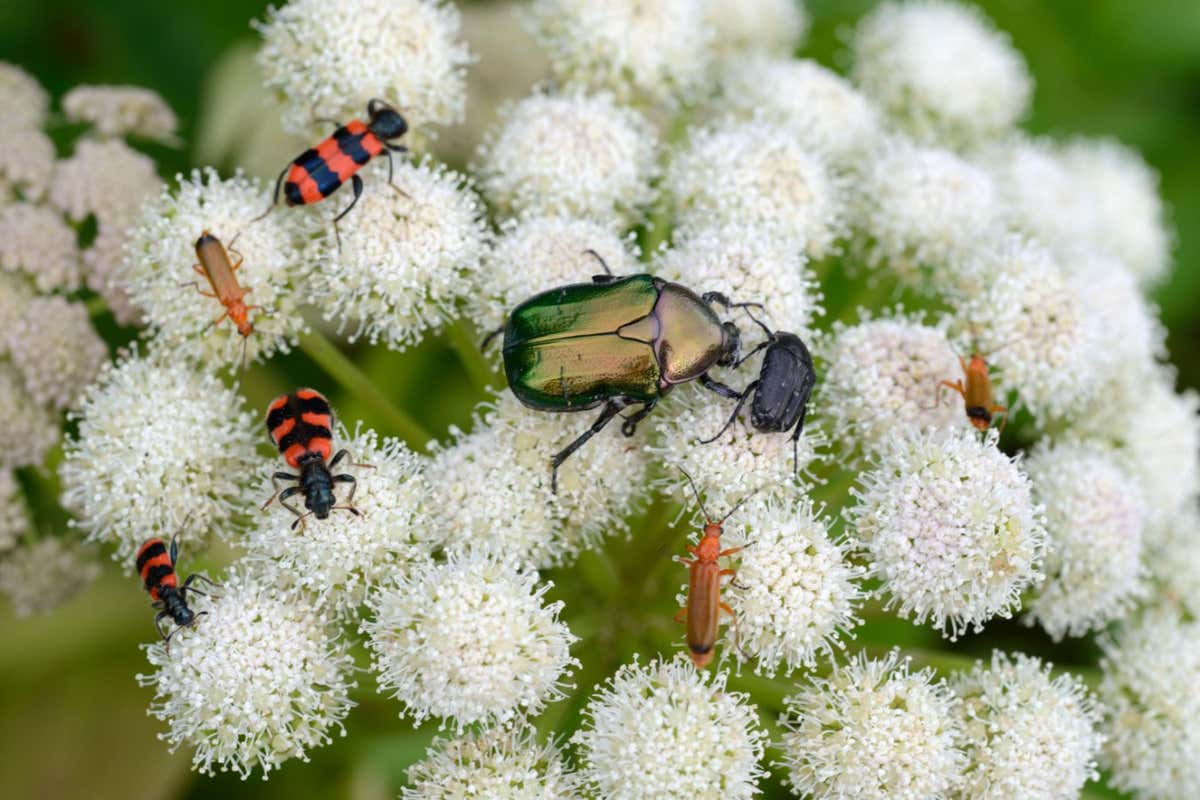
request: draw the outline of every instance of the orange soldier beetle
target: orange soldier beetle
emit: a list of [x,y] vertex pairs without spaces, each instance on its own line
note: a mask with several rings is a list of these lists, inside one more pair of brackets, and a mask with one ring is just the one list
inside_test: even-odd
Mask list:
[[674,621],[687,624],[687,639],[690,657],[698,669],[706,667],[712,659],[722,610],[733,619],[736,640],[736,613],[725,603],[720,600],[721,577],[736,575],[736,569],[721,569],[718,560],[742,551],[743,546],[721,550],[720,541],[724,523],[750,496],[743,498],[720,520],[714,521],[706,510],[691,476],[685,472],[706,520],[702,536],[696,546],[687,545],[687,550],[695,557],[691,560],[680,557],[678,561],[689,568],[689,586],[686,606],[680,609],[675,616]]
[[943,387],[952,389],[963,398],[966,414],[971,424],[981,431],[988,431],[995,413],[1003,416],[1000,427],[1001,434],[1008,418],[1008,407],[993,403],[993,390],[986,361],[978,352],[972,354],[968,363],[959,355],[959,362],[964,374],[965,384],[963,378],[953,381],[943,380],[938,383],[935,405],[940,405]]
[[231,262],[225,247],[211,232],[205,230],[194,245],[198,261],[193,267],[196,272],[206,278],[213,292],[205,292],[195,282],[191,283],[201,295],[217,299],[225,307],[225,311],[210,323],[209,328],[228,318],[243,338],[243,358],[244,362],[246,338],[255,331],[249,319],[249,310],[263,308],[258,305],[246,305],[243,298],[253,290],[241,287],[235,273],[242,265],[243,257],[233,249],[238,256],[236,263]]

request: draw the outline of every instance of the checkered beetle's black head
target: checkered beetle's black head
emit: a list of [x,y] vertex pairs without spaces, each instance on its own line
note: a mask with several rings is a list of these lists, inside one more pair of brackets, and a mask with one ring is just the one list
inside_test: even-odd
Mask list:
[[368,110],[369,117],[367,125],[368,129],[380,139],[385,141],[401,137],[407,132],[408,128],[406,120],[395,108],[378,100],[373,100],[369,103]]

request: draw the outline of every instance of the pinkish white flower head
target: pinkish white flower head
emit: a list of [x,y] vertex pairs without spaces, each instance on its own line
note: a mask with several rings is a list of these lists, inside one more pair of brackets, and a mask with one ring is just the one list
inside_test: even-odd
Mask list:
[[[35,296],[31,283],[20,275],[0,271],[0,331],[9,331],[24,315],[26,309]],[[0,357],[8,354],[7,336],[0,335]]]
[[1172,515],[1196,499],[1200,484],[1200,397],[1193,391],[1175,393],[1165,375],[1141,380],[1127,389],[1131,394],[1127,415],[1106,435],[1118,437],[1126,468],[1140,486],[1148,509],[1150,524],[1155,524]]
[[85,305],[59,296],[37,297],[28,303],[23,314],[7,332],[7,348],[13,364],[21,374],[25,387],[35,402],[58,410],[78,407],[83,389],[93,381],[108,358],[108,347],[93,328]]
[[459,800],[473,797],[512,800],[576,800],[581,797],[580,779],[568,769],[562,754],[552,742],[542,745],[538,743],[536,732],[528,723],[519,722],[512,726],[496,726],[466,733],[451,739],[438,739],[427,749],[425,758],[407,769],[409,786],[401,788],[401,800]]
[[44,125],[48,113],[50,101],[49,95],[33,76],[18,66],[7,62],[0,62],[0,106],[6,110],[0,122],[0,127],[28,131],[39,129]]
[[710,510],[732,508],[739,500],[752,494],[760,501],[772,499],[790,501],[806,480],[808,466],[818,458],[817,453],[826,443],[824,436],[813,428],[811,411],[794,451],[791,432],[759,432],[752,427],[748,402],[742,413],[716,441],[705,445],[699,442],[719,433],[733,412],[736,402],[694,385],[676,388],[650,419],[654,430],[654,444],[645,448],[666,467],[661,483],[680,496],[691,493],[681,469],[687,471],[705,494]]
[[[433,523],[424,516],[422,507],[427,493],[420,458],[396,439],[380,439],[373,430],[357,430],[352,437],[339,425],[334,443],[335,450],[347,449],[349,456],[338,465],[337,472],[349,473],[357,482],[336,487],[338,506],[325,521],[308,516],[300,526],[292,527],[297,517],[275,500],[270,511],[241,543],[253,561],[269,561],[278,572],[271,578],[277,586],[301,589],[320,607],[345,615],[361,604],[370,588],[417,559],[428,557],[429,548],[423,545],[422,536]],[[263,477],[260,493],[265,500],[278,489],[268,477],[280,468],[277,458],[261,464],[254,472]],[[342,509],[351,504],[360,516]]]
[[1145,374],[1151,371],[1156,363],[1166,357],[1165,330],[1158,318],[1157,311],[1141,290],[1134,275],[1114,258],[1093,253],[1076,255],[1061,262],[1068,274],[1068,279],[1081,296],[1081,303],[1100,350],[1106,354],[1106,364],[1097,364],[1096,368],[1109,367],[1111,377],[1119,373]]
[[132,230],[125,226],[101,225],[90,247],[82,253],[86,283],[88,288],[100,295],[118,323],[123,326],[140,325],[144,322],[143,312],[134,303],[123,283],[116,277],[125,257],[125,248]]
[[867,261],[874,266],[885,266],[907,283],[926,286],[939,291],[970,282],[971,276],[962,274],[962,261],[980,247],[1000,238],[1002,205],[991,176],[948,150],[921,146],[905,139],[893,138],[885,141],[863,168],[855,196],[857,224],[867,238]]
[[757,52],[783,56],[792,53],[799,45],[808,29],[810,20],[802,3],[795,0],[710,0],[707,10],[707,21],[716,38],[714,44],[719,57],[730,59]]
[[116,137],[130,134],[170,142],[176,133],[177,121],[174,113],[167,104],[156,92],[142,87],[109,85],[79,85],[62,97],[63,110],[68,120],[90,124],[101,137]]
[[847,455],[856,448],[867,454],[885,449],[893,433],[900,428],[926,429],[935,427],[966,430],[969,424],[960,396],[940,385],[942,380],[957,381],[964,377],[958,357],[943,328],[923,324],[918,318],[899,315],[868,319],[850,327],[835,322],[831,336],[822,338],[818,349],[824,363],[818,389],[820,401],[832,424],[832,441],[841,442]]
[[[860,584],[866,569],[848,562],[844,543],[831,539],[826,521],[816,513],[809,499],[794,503],[763,503],[752,501],[738,510],[725,526],[724,547],[746,545],[738,557],[736,582],[725,584],[721,594],[736,614],[737,636],[726,635],[726,649],[741,661],[750,655],[757,659],[756,671],[773,676],[781,667],[785,670],[815,666],[819,655],[831,656],[844,646],[841,636],[861,622],[854,614],[864,596]],[[740,640],[740,647],[730,648],[730,638]]]
[[335,15],[322,0],[292,0],[282,7],[269,9],[266,21],[254,24],[264,38],[257,59],[266,87],[280,96],[283,106],[283,126],[287,132],[300,135],[329,135],[328,123],[316,118],[323,117],[343,122],[362,117],[369,101],[376,97],[395,107],[405,118],[411,131],[427,134],[430,125],[451,125],[463,119],[466,90],[465,66],[473,60],[460,36],[461,16],[455,5],[437,0],[349,0],[340,4]]
[[664,178],[664,189],[676,211],[678,229],[685,234],[704,228],[729,224],[745,225],[768,231],[787,245],[816,259],[831,253],[845,230],[845,184],[831,173],[821,155],[802,146],[787,128],[760,119],[746,122],[730,121],[694,132],[687,144],[673,156]]
[[1004,386],[1017,392],[1020,401],[1042,422],[1073,417],[1095,393],[1101,380],[1107,375],[1110,354],[1101,349],[1097,331],[1075,281],[1067,277],[1050,251],[1035,242],[1014,237],[978,253],[970,268],[979,287],[967,296],[956,311],[961,324],[972,338],[974,347],[1000,375]]
[[1024,464],[1037,500],[1045,509],[1047,538],[1043,569],[1046,579],[1030,608],[1029,623],[1038,622],[1054,639],[1085,634],[1127,614],[1146,593],[1142,564],[1144,509],[1141,490],[1119,464],[1116,454],[1099,446],[1075,442],[1066,442],[1037,448]]
[[0,556],[13,549],[18,542],[32,527],[32,519],[20,485],[12,469],[0,467]]
[[1017,232],[1038,240],[1048,247],[1069,266],[1072,255],[1082,248],[1093,247],[1094,201],[1064,161],[1061,146],[1049,140],[1018,134],[981,145],[971,156],[971,161],[987,171],[994,181],[1003,205],[1003,215],[1008,225]]
[[[320,245],[322,263],[312,277],[315,303],[324,309],[326,320],[339,319],[339,330],[352,325],[351,342],[364,334],[373,343],[381,340],[394,349],[404,349],[457,316],[456,303],[471,292],[471,275],[478,270],[488,246],[482,204],[464,177],[431,162],[416,164],[397,162],[393,187],[387,184],[387,166],[383,163],[367,168],[364,193],[352,212],[339,222],[341,247],[330,224]],[[329,202],[343,202],[339,196]]]
[[211,374],[198,372],[177,361],[154,361],[132,356],[107,369],[87,391],[79,417],[78,437],[68,443],[59,474],[63,488],[61,502],[78,517],[74,523],[87,532],[90,540],[117,545],[114,557],[131,570],[137,547],[149,536],[169,537],[178,534],[194,553],[208,537],[228,538],[247,509],[246,494],[262,463],[255,452],[260,422],[244,410],[242,399]]
[[557,494],[551,492],[550,458],[587,429],[596,413],[547,413],[526,408],[508,391],[477,413],[473,432],[466,434],[452,426],[455,444],[436,451],[427,472],[431,495],[428,507],[438,509],[440,531],[445,535],[444,547],[453,552],[479,552],[541,568],[570,562],[581,551],[596,546],[606,535],[627,530],[625,519],[631,507],[647,492],[648,460],[642,450],[643,433],[631,439],[621,435],[619,419],[558,468]]
[[0,268],[11,271],[20,271],[32,277],[38,290],[45,293],[56,290],[71,291],[79,287],[81,279],[80,261],[76,233],[53,208],[18,203],[0,208]]
[[893,123],[920,139],[957,145],[968,144],[1005,132],[1026,114],[1034,85],[1022,56],[1015,50],[1007,34],[996,30],[978,8],[942,0],[902,3],[888,2],[878,7],[858,24],[851,43],[854,81],[891,117]]
[[1146,562],[1153,576],[1156,586],[1161,588],[1160,596],[1170,602],[1182,607],[1193,619],[1200,618],[1200,511],[1195,504],[1190,504],[1147,531]]
[[[471,276],[475,287],[467,299],[467,316],[474,321],[479,330],[490,331],[504,324],[508,315],[517,305],[538,293],[568,284],[589,282],[593,275],[603,274],[605,265],[616,275],[627,275],[643,271],[638,261],[636,244],[628,238],[623,238],[609,226],[596,221],[560,216],[532,216],[506,222],[493,246],[486,255],[479,270]],[[498,346],[492,353],[499,354]]]
[[[734,223],[728,223],[720,227],[696,228],[679,237],[673,247],[656,253],[653,271],[657,276],[670,281],[677,281],[699,293],[718,290],[734,302],[761,302],[764,308],[750,310],[770,328],[806,334],[822,311],[820,289],[805,256],[766,229]],[[765,336],[750,319],[739,312],[729,311],[743,333],[743,350],[747,353],[754,342]]]
[[46,537],[28,545],[18,547],[0,557],[0,595],[8,601],[14,615],[18,617],[46,614],[65,604],[90,585],[100,573],[100,567],[92,553],[77,545],[65,543],[61,538]]
[[695,100],[702,92],[712,64],[714,35],[706,18],[708,3],[703,0],[663,0],[650,4],[626,0],[534,0],[529,13],[535,34],[549,55],[554,77],[568,85],[613,92],[620,102],[670,108]]
[[1098,779],[1096,760],[1103,738],[1097,730],[1101,715],[1095,701],[1079,678],[1068,673],[1051,678],[1051,666],[1019,652],[1011,656],[995,650],[989,668],[978,662],[970,672],[958,674],[952,685],[962,701],[964,743],[968,761],[957,796],[978,800],[1062,800],[1079,797],[1085,782]]
[[1077,139],[1064,146],[1063,161],[1075,180],[1079,182],[1081,192],[1094,204],[1092,240],[1097,246],[1121,259],[1144,284],[1161,280],[1169,270],[1172,233],[1166,220],[1166,212],[1159,194],[1159,176],[1137,152],[1115,141]]
[[874,565],[874,574],[882,580],[881,591],[888,595],[887,607],[897,607],[900,615],[922,625],[927,619],[953,640],[967,630],[981,631],[984,622],[996,616],[1008,618],[1020,607],[1020,593],[1041,579],[1040,566],[1046,539],[1043,514],[1032,498],[1030,482],[1013,461],[996,447],[996,435],[991,433],[983,443],[974,431],[949,432],[937,429],[921,432],[898,430],[866,471],[859,476],[860,487],[851,491],[859,502],[845,512],[853,534]]
[[36,201],[41,199],[52,185],[52,176],[54,171],[55,149],[53,142],[42,131],[0,126],[0,207],[16,201]]
[[[247,362],[289,350],[306,325],[299,310],[300,292],[308,277],[304,259],[300,258],[300,238],[312,229],[313,219],[301,213],[277,212],[252,222],[271,201],[261,182],[238,175],[223,181],[212,169],[177,177],[177,189],[165,188],[158,198],[144,205],[130,235],[125,258],[114,281],[127,290],[136,306],[143,309],[153,337],[150,352],[168,354],[209,366],[236,369],[244,357]],[[247,311],[254,332],[243,338],[220,300],[200,294],[213,291],[209,281],[192,267],[198,263],[195,244],[206,230],[223,244],[232,266],[242,260],[234,275],[241,289],[249,291],[242,302],[263,307]]]
[[156,173],[154,162],[119,139],[105,140],[82,139],[77,143],[72,156],[57,163],[49,198],[52,204],[64,211],[72,220],[78,222],[93,214],[101,225],[126,226],[132,222],[142,202],[162,189],[163,184]]
[[1103,638],[1102,680],[1097,692],[1105,714],[1102,732],[1105,736],[1101,764],[1112,773],[1109,785],[1143,798],[1171,798],[1179,800],[1200,796],[1200,717],[1200,694],[1194,690],[1200,678],[1200,623],[1183,621],[1177,614],[1154,612],[1122,629],[1114,638]]
[[834,166],[843,169],[855,167],[868,155],[879,140],[882,132],[878,113],[870,101],[842,77],[814,61],[747,53],[726,65],[721,74],[722,94],[717,107],[746,118],[759,114],[789,131],[802,146],[823,156]]
[[584,724],[571,738],[578,751],[579,770],[596,795],[612,800],[677,799],[718,796],[738,800],[745,800],[759,793],[758,781],[765,775],[758,763],[763,755],[767,737],[759,726],[757,711],[746,695],[725,690],[726,674],[698,671],[683,657],[640,664],[624,664],[594,695],[583,712]]
[[189,595],[188,602],[199,617],[194,626],[173,634],[169,653],[162,642],[144,646],[154,673],[136,676],[140,684],[156,688],[149,714],[168,724],[167,732],[159,735],[175,749],[185,744],[193,749],[192,768],[204,774],[233,771],[245,779],[257,768],[266,776],[291,758],[308,761],[308,751],[331,742],[335,732],[346,733],[341,723],[354,703],[349,699],[354,664],[344,641],[333,632],[331,619],[299,597],[281,595],[250,573],[232,573],[208,596]]
[[505,214],[567,215],[591,218],[611,225],[632,220],[651,199],[650,181],[654,177],[657,137],[652,127],[640,113],[619,105],[611,94],[604,92],[589,94],[577,89],[558,94],[539,91],[502,109],[499,126],[488,133],[478,153],[480,187],[491,203]]
[[960,746],[961,731],[956,698],[943,682],[935,682],[932,669],[911,672],[908,663],[895,650],[877,661],[860,654],[844,666],[836,666],[828,678],[816,678],[788,699],[782,750],[789,783],[796,792],[817,800],[913,800],[948,796],[966,762]]
[[36,402],[26,389],[20,373],[9,363],[0,360],[0,414],[5,419],[10,438],[4,448],[0,449],[0,469],[40,466],[51,448],[59,441],[61,431],[58,416],[43,405]]
[[536,572],[518,570],[511,564],[476,555],[439,564],[417,564],[368,597],[370,617],[362,626],[381,689],[404,704],[401,714],[419,722],[433,716],[461,730],[474,723],[504,722],[519,714],[537,715],[547,703],[564,698],[565,679],[578,662],[569,655],[569,646],[577,640],[558,616],[563,603],[545,603],[543,597],[551,584],[538,585]]

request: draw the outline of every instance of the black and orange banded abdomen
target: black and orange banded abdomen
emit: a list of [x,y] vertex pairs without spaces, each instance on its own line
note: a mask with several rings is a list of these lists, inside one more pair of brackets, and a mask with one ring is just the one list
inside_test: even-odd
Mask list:
[[266,425],[272,440],[291,467],[296,468],[311,455],[319,456],[322,461],[329,459],[332,452],[332,434],[333,414],[328,402],[319,392],[306,388],[275,398],[268,407]]
[[155,602],[161,600],[160,591],[161,587],[175,587],[179,583],[165,542],[158,538],[151,538],[144,543],[139,550],[136,559],[136,567],[147,591]]
[[287,203],[292,206],[310,204],[323,200],[335,191],[373,157],[383,151],[385,145],[361,120],[352,120],[315,147],[307,150],[294,160],[288,172],[284,188]]

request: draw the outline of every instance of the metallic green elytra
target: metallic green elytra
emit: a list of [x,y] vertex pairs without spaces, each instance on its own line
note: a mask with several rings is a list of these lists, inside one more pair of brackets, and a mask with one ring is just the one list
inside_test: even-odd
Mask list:
[[605,405],[593,426],[551,460],[554,469],[624,408],[639,404],[643,407],[625,419],[622,431],[632,436],[638,423],[674,385],[695,380],[724,395],[733,391],[706,375],[710,367],[735,363],[741,343],[738,328],[720,320],[709,304],[714,301],[729,305],[724,297],[713,292],[702,297],[683,286],[646,274],[622,277],[596,276],[593,283],[568,285],[536,295],[513,310],[504,328],[503,359],[508,383],[515,396],[526,406],[543,411],[577,412]]

